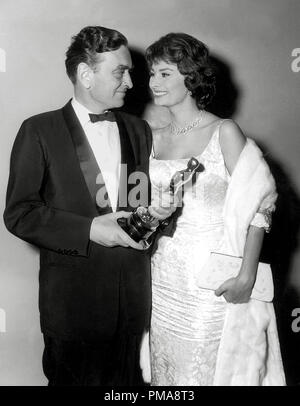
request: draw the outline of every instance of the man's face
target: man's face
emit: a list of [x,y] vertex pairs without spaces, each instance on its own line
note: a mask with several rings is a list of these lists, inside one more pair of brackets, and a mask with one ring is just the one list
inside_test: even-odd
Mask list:
[[132,62],[129,50],[126,46],[121,46],[119,49],[99,54],[99,61],[93,69],[93,73],[91,79],[91,85],[89,93],[93,103],[94,103],[103,111],[107,109],[121,107],[124,103],[124,98],[127,90],[133,87],[130,75],[130,71],[132,68]]

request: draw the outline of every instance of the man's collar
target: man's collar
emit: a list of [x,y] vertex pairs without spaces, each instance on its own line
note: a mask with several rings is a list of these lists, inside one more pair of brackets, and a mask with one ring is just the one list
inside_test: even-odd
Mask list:
[[[90,121],[91,123],[90,114],[95,115],[93,112],[88,109],[75,98],[75,96],[73,96],[71,103],[74,110],[79,120],[81,125],[84,128]],[[106,111],[102,113],[104,114],[107,113],[111,115],[114,114],[107,110]],[[111,121],[116,121],[114,120],[108,120]]]
[[89,114],[93,112],[90,111],[84,106],[79,102],[76,100],[75,96],[74,96],[71,102],[73,108],[79,120],[82,127],[84,128],[89,121],[90,123],[90,119]]

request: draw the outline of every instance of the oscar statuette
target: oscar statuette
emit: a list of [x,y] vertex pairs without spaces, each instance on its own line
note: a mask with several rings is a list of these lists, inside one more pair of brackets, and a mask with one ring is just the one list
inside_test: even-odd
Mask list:
[[[120,218],[117,220],[122,229],[134,240],[138,242],[147,240],[152,233],[157,229],[161,222],[150,214],[147,208],[139,205],[132,213],[130,217],[126,218]],[[187,167],[181,171],[177,171],[173,176],[170,183],[170,193],[174,196],[182,189],[184,185],[190,181],[193,183],[195,173],[204,171],[204,167],[196,158],[192,157],[188,162]]]

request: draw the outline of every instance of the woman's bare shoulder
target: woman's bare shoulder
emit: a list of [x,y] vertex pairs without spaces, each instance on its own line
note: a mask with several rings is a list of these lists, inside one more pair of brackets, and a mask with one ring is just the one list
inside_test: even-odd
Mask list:
[[244,148],[243,147],[246,141],[246,138],[238,124],[233,120],[231,119],[222,120],[222,121],[220,125],[220,142],[221,146],[224,146],[224,148],[231,148],[235,146],[240,148]]
[[244,147],[246,142],[246,138],[242,131],[236,122],[232,120],[226,120],[220,123],[220,127],[219,140],[225,163],[230,174],[232,173],[240,155]]

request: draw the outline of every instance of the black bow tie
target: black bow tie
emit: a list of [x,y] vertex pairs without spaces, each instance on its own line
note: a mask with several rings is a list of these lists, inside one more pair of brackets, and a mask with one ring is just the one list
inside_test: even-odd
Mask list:
[[107,112],[100,114],[93,114],[91,113],[89,114],[90,120],[93,123],[101,121],[108,121],[115,122],[116,120],[115,116],[113,112],[107,111],[109,112]]

